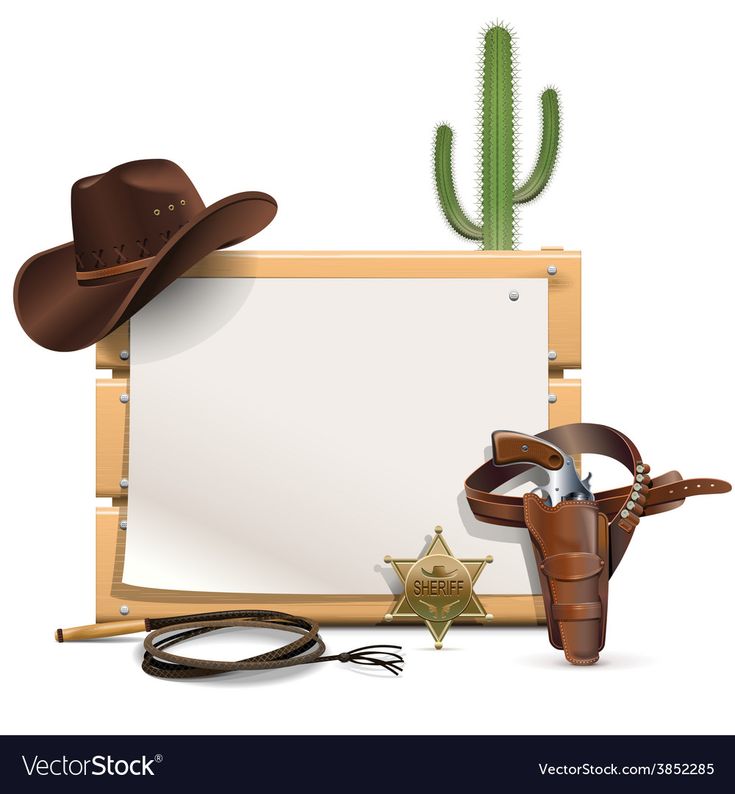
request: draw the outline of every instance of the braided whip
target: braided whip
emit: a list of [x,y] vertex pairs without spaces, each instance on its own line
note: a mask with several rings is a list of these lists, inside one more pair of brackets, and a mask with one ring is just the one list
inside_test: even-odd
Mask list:
[[[349,662],[362,665],[380,666],[397,676],[402,670],[403,658],[394,650],[402,650],[400,645],[377,645],[365,646],[331,656],[323,655],[326,647],[319,633],[319,625],[310,619],[266,610],[232,610],[146,620],[146,630],[150,632],[144,640],[145,651],[141,668],[150,675],[161,678],[180,679],[203,677],[241,670],[253,670],[272,669],[326,661]],[[273,650],[251,657],[235,661],[224,661],[200,659],[170,653],[167,649],[179,643],[229,627],[246,628],[262,628],[289,632],[299,635],[296,640]]]

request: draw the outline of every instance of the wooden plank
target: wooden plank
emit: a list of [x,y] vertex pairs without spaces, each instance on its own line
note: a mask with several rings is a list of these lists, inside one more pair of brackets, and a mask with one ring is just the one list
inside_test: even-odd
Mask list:
[[549,277],[548,329],[549,348],[557,354],[553,365],[562,369],[577,369],[582,366],[581,345],[581,260],[578,253],[575,260],[557,264],[557,274]]
[[120,353],[129,352],[130,346],[129,323],[125,323],[96,344],[96,369],[129,370],[129,359],[124,359],[120,357]]
[[119,483],[128,476],[129,446],[129,403],[121,402],[120,396],[128,392],[129,380],[121,378],[97,379],[96,392],[96,493],[98,497],[111,497],[118,498],[127,496],[127,492]]
[[[119,522],[125,520],[126,510],[116,507],[98,507],[96,511],[96,575],[95,584],[96,606],[96,620],[103,623],[100,614],[108,614],[111,609],[115,610],[117,619],[124,617],[119,612],[120,604],[114,607],[110,601],[113,583],[123,568],[116,570],[118,539],[120,532]],[[122,549],[124,554],[124,536]]]
[[[559,269],[577,265],[582,257],[579,251],[543,250],[537,251],[261,251],[218,251],[204,258],[187,272],[184,277],[298,278],[303,277],[328,278],[468,278],[488,277],[503,278],[545,277],[554,278],[563,274]],[[548,266],[555,266],[558,272],[552,277],[547,270]]]
[[549,404],[549,428],[562,425],[581,421],[581,379],[566,379],[558,377],[549,377],[549,394],[556,395],[556,402]]
[[[125,550],[126,530],[120,529],[120,522],[126,520],[126,510],[114,507],[101,507],[97,509],[96,534],[97,575],[96,582],[96,621],[101,622],[139,619],[229,609],[270,609],[306,615],[320,623],[378,625],[396,601],[393,596],[307,595],[303,596],[168,590],[133,586],[122,583]],[[480,595],[484,608],[495,616],[491,625],[516,625],[541,624],[545,621],[541,595]],[[478,619],[467,619],[456,622],[486,623]],[[127,607],[126,614],[121,614],[121,607]]]
[[[581,422],[581,379],[564,379],[562,370],[550,370],[549,393],[555,395],[557,399],[555,403],[549,403],[549,428],[567,424]],[[582,477],[582,456],[578,454],[572,456],[578,473]]]

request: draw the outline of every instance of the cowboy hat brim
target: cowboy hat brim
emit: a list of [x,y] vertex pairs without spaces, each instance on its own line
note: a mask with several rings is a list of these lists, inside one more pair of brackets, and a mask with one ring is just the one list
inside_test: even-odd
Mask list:
[[145,261],[145,267],[120,277],[95,283],[80,284],[77,277],[74,243],[69,243],[42,252],[29,259],[21,268],[16,278],[14,289],[14,303],[19,322],[27,334],[42,347],[57,351],[73,351],[95,344],[128,319],[176,279],[211,252],[246,240],[265,228],[275,216],[277,209],[276,201],[266,193],[247,192],[229,196],[208,207],[175,233],[157,255]]

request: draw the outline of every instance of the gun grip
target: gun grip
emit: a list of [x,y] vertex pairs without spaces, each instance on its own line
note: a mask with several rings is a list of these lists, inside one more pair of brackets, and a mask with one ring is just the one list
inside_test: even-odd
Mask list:
[[564,457],[556,447],[547,443],[536,437],[511,431],[494,431],[492,437],[493,459],[496,465],[504,465],[523,462],[535,464],[549,470],[556,470],[561,469],[564,463]]

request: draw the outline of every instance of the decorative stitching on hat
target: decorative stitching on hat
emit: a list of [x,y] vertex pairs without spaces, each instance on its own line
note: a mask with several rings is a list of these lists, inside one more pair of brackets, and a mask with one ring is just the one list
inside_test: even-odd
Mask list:
[[95,259],[93,264],[95,268],[105,267],[105,263],[102,256],[104,249],[98,249],[90,252],[91,256]]
[[128,258],[123,252],[126,244],[122,244],[118,247],[113,246],[113,250],[117,256],[116,264],[122,264],[128,262]]
[[[88,269],[106,269],[111,266],[106,263],[103,255],[106,249],[101,248],[87,252],[75,252],[75,257],[76,267],[78,271],[85,271]],[[153,256],[148,247],[148,238],[143,238],[135,241],[138,248],[138,255],[135,260],[131,260],[124,252],[126,243],[124,243],[111,247],[116,257],[115,265],[125,264],[131,261],[135,261]],[[173,233],[171,229],[163,231],[159,235],[165,244],[169,241]],[[84,260],[90,256],[92,257],[91,268],[86,268]],[[185,224],[180,224],[178,228],[181,229]]]

